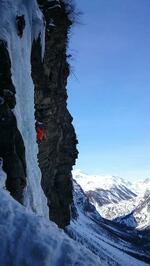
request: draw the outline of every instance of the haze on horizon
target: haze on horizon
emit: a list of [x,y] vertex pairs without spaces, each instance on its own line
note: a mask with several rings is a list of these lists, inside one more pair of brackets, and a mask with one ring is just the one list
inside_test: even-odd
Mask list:
[[72,66],[72,73],[68,85],[69,98],[68,103],[70,111],[73,117],[79,143],[78,147],[79,153],[79,157],[76,167],[89,174],[117,175],[129,179],[141,179],[150,177],[150,71],[150,2],[147,0],[127,0],[123,1],[117,0],[98,0],[92,1],[80,0],[76,0],[77,7],[83,14],[80,18],[81,24],[77,24],[74,28],[70,40],[70,47],[69,51],[73,58],[71,62]]

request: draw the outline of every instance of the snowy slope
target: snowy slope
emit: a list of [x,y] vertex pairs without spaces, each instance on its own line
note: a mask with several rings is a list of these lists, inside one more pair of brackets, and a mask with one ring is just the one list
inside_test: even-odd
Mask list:
[[135,191],[136,189],[137,196],[129,200],[123,200],[119,202],[116,204],[113,203],[99,207],[98,208],[99,213],[104,217],[111,220],[115,219],[115,221],[125,224],[129,226],[135,227],[140,229],[149,227],[150,225],[150,192],[149,179],[146,179],[146,180],[135,183],[134,185]]
[[134,188],[138,195],[144,195],[147,190],[150,190],[150,178],[147,178],[147,179],[139,181],[134,183]]
[[[42,217],[36,215],[26,209],[12,198],[9,193],[1,189],[0,190],[0,229],[0,241],[1,245],[0,260],[0,265],[7,266],[13,265],[18,266],[26,266],[24,265],[33,266],[73,266],[77,265],[82,266],[98,266],[102,265],[100,259],[78,243],[72,240],[61,230],[53,223],[46,220]],[[0,181],[0,187],[2,184]],[[0,171],[1,178],[2,176]]]
[[123,266],[127,265],[131,266],[143,266],[150,262],[149,249],[148,245],[147,245],[150,234],[146,233],[146,240],[143,235],[135,230],[125,230],[124,226],[120,226],[111,222],[101,218],[95,208],[90,203],[86,195],[79,185],[74,181],[74,205],[73,209],[75,214],[70,226],[67,227],[67,231],[70,236],[77,241],[81,243],[85,246],[95,254],[99,256],[102,262],[102,265],[117,265]]
[[[135,199],[132,206],[130,206],[130,210],[132,208],[133,210],[126,217],[126,213],[123,211],[123,207],[122,210],[121,208],[123,217],[119,217],[114,220],[119,223],[124,224],[131,227],[135,227],[139,229],[150,228],[150,191],[147,190],[143,197],[140,196]],[[120,207],[120,204],[117,204],[116,208],[117,216],[121,216],[119,214],[118,207]],[[128,209],[129,209],[129,205],[127,201],[126,205],[128,205]],[[132,207],[134,204],[134,208]],[[110,210],[109,213],[111,213]]]
[[114,219],[119,216],[122,216],[126,214],[126,215],[131,213],[136,207],[139,204],[140,200],[138,197],[136,197],[129,200],[123,200],[121,201],[117,204],[111,203],[107,205],[103,205],[103,206],[97,208],[97,209],[102,216],[103,217],[107,219],[113,220]]
[[[25,203],[28,208],[42,215],[42,214],[48,217],[48,211],[47,207],[46,200],[42,191],[40,183],[41,174],[38,166],[37,159],[37,154],[38,150],[36,140],[35,124],[34,111],[34,87],[33,82],[31,76],[31,49],[33,40],[38,38],[39,34],[41,35],[42,57],[44,54],[44,46],[45,32],[44,25],[43,16],[38,7],[36,0],[19,0],[15,1],[11,0],[0,0],[0,12],[1,16],[0,31],[0,39],[7,42],[8,49],[11,61],[11,66],[12,78],[14,85],[16,89],[16,95],[17,103],[16,107],[15,112],[17,118],[18,126],[20,130],[24,140],[26,150],[27,172],[28,184],[26,194],[26,201]],[[16,20],[17,15],[25,15],[25,27],[22,39],[17,35]]]
[[103,176],[95,175],[97,176],[92,175],[88,175],[83,173],[79,170],[74,170],[73,173],[73,177],[78,183],[86,193],[90,199],[94,204],[97,208],[105,204],[108,204],[114,202],[116,203],[120,201],[120,200],[124,200],[129,199],[136,196],[135,192],[131,190],[132,185],[130,182],[123,179],[119,177],[113,176]]

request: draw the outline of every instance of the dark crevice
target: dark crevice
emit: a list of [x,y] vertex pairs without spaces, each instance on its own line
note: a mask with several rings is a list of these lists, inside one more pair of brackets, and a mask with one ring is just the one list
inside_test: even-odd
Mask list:
[[16,118],[12,110],[16,104],[16,99],[15,97],[16,91],[12,81],[11,68],[11,62],[6,42],[0,39],[0,95],[1,99],[0,108],[0,155],[3,159],[3,170],[7,173],[6,187],[12,196],[18,201],[23,204],[23,191],[26,184],[26,169],[25,152],[25,148],[23,140],[18,128]]

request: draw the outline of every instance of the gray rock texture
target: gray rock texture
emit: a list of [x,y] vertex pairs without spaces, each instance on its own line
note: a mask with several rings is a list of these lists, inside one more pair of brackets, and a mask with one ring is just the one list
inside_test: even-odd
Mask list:
[[49,216],[51,220],[57,223],[59,227],[63,228],[70,223],[70,206],[72,202],[72,189],[73,191],[71,171],[78,154],[76,147],[77,141],[75,131],[72,122],[72,117],[67,108],[67,92],[66,90],[67,80],[69,73],[69,65],[67,61],[67,54],[68,36],[72,23],[64,1],[55,1],[39,0],[38,2],[44,16],[46,23],[46,47],[44,61],[41,61],[40,35],[38,41],[34,42],[32,50],[32,56],[31,60],[32,64],[32,75],[35,86],[35,111],[36,120],[42,123],[44,128],[44,140],[39,145],[39,155],[38,153],[39,164],[42,174],[42,187],[48,200],[49,212]]

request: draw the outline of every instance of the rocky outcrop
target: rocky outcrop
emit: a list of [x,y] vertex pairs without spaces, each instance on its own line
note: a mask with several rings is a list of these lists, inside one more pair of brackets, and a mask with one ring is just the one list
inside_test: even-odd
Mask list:
[[44,140],[39,145],[39,155],[38,153],[39,164],[42,174],[42,187],[48,200],[49,214],[50,219],[57,223],[57,225],[63,228],[70,223],[70,205],[72,201],[72,180],[71,171],[78,153],[76,147],[77,141],[75,132],[72,123],[72,117],[67,108],[67,93],[66,88],[67,82],[67,78],[69,74],[69,65],[67,61],[67,53],[68,35],[72,22],[69,16],[66,4],[62,1],[55,1],[39,0],[38,3],[44,15],[46,23],[46,48],[43,63],[41,59],[40,35],[38,41],[34,42],[32,50],[32,56],[31,60],[32,64],[32,75],[35,86],[35,111],[36,120],[42,123],[44,128]]
[[15,89],[12,81],[11,72],[11,63],[9,53],[7,48],[7,44],[4,40],[0,40],[0,96],[3,96],[4,92],[4,90],[8,90],[8,89],[14,93],[15,93]]

